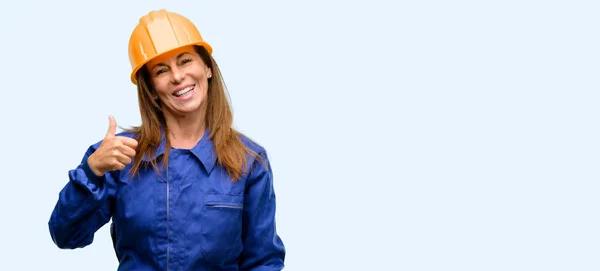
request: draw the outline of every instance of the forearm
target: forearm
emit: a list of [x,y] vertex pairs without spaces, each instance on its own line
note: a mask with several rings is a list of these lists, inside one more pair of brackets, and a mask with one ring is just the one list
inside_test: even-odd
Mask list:
[[49,227],[52,238],[56,245],[62,248],[70,248],[81,247],[89,244],[93,238],[93,234],[99,226],[105,223],[110,219],[110,215],[108,199],[109,189],[105,183],[106,177],[99,177],[93,173],[86,161],[76,169],[69,171],[69,181],[61,191],[57,202],[49,220]]

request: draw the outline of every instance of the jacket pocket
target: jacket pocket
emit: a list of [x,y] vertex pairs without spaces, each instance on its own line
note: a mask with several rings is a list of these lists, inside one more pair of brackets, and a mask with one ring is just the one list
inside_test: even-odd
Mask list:
[[205,206],[209,209],[222,208],[239,209],[243,209],[243,196],[238,195],[220,194],[210,194],[205,196]]
[[243,195],[215,194],[207,194],[204,198],[203,234],[204,240],[202,244],[202,252],[207,261],[220,264],[225,263],[234,262],[242,250],[242,227],[243,199]]

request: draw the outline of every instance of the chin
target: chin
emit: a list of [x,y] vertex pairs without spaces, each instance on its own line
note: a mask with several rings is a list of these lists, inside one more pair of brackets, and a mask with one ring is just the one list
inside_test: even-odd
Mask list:
[[196,113],[200,111],[202,103],[200,102],[193,102],[195,103],[186,106],[180,107],[175,107],[175,110],[173,110],[177,112],[180,114],[185,114]]

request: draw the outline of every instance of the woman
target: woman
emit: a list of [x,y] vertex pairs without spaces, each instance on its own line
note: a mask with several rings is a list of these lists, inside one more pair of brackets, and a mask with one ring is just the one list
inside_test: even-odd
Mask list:
[[181,15],[161,10],[152,12],[141,18],[129,41],[129,54],[132,67],[131,80],[137,86],[142,125],[115,135],[116,125],[115,119],[109,116],[109,129],[103,140],[89,147],[78,167],[69,171],[69,181],[61,191],[49,222],[50,233],[56,245],[61,248],[82,248],[92,243],[95,232],[112,218],[110,230],[119,264],[119,270],[282,270],[286,250],[275,229],[275,198],[271,169],[265,149],[232,129],[232,115],[219,69],[212,55],[212,47],[204,41],[195,26]]

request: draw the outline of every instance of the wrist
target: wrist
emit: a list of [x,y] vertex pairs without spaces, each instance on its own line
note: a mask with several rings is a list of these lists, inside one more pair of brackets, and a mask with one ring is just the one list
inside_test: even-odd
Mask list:
[[104,173],[100,171],[95,167],[95,163],[93,157],[94,156],[90,156],[87,161],[88,165],[90,169],[96,176],[100,177],[104,175]]

